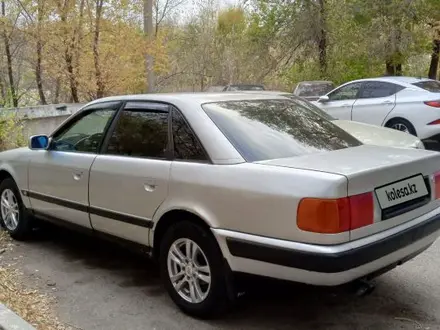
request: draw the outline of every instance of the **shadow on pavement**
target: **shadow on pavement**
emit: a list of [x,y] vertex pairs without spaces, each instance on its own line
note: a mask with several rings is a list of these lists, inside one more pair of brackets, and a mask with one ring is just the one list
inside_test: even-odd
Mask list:
[[[345,288],[321,288],[255,277],[240,278],[239,285],[246,293],[232,310],[221,319],[204,323],[217,328],[290,329],[294,328],[333,329],[413,329],[423,322],[435,322],[432,316],[426,314],[421,307],[411,303],[411,293],[397,281],[393,281],[393,272],[376,280],[377,288],[370,296],[358,297]],[[117,275],[114,282],[118,287],[139,290],[149,296],[167,296],[161,284],[157,265],[146,257],[123,248],[116,244],[51,226],[38,233],[30,245],[43,245],[45,249],[61,254],[63,260],[68,263],[72,263],[86,269],[99,269]],[[82,281],[94,281],[93,278],[84,277]],[[81,279],[77,284],[82,284]]]

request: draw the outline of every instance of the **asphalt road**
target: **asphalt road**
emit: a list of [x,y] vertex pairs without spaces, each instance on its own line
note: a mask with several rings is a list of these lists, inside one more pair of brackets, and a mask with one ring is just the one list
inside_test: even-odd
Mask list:
[[169,329],[359,329],[440,329],[440,241],[420,256],[376,280],[376,289],[370,296],[358,297],[348,290],[340,288],[325,289],[261,279],[254,279],[245,282],[246,293],[232,311],[221,319],[212,321],[203,321],[190,318],[177,310],[161,286],[157,266],[144,257],[107,242],[92,239],[87,236],[57,229],[50,229],[32,241],[16,245],[13,249],[2,254],[2,262],[18,262],[18,267],[25,275],[26,281],[55,296],[57,303],[55,307],[61,321],[77,329],[88,330],[103,329],[108,330]]

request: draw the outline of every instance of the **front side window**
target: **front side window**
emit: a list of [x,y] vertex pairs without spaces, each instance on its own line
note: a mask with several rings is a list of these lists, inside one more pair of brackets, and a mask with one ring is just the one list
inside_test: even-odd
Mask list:
[[190,127],[189,126],[180,112],[174,109],[172,113],[172,129],[174,148],[174,158],[178,160],[205,161],[207,160],[207,157],[202,146]]
[[105,132],[117,110],[117,105],[110,105],[107,107],[103,105],[101,108],[85,110],[79,115],[53,136],[50,149],[58,151],[78,152],[97,153],[103,139]]
[[340,88],[335,91],[329,95],[329,100],[331,101],[348,100],[352,100],[356,99],[361,86],[361,83],[354,83],[347,85]]
[[157,110],[133,109],[124,109],[120,116],[113,132],[109,140],[106,153],[113,155],[154,158],[162,159],[166,158],[166,153],[168,141],[168,112]]
[[387,97],[393,95],[397,92],[403,88],[403,87],[391,83],[383,82],[377,82],[372,81],[368,82],[364,82],[362,88],[361,92],[359,96],[360,99],[371,98],[376,98]]
[[352,136],[319,114],[300,105],[291,100],[277,99],[270,100],[256,100],[232,101],[204,104],[203,108],[211,119],[225,136],[243,157],[248,162],[290,157],[357,146],[362,144]]

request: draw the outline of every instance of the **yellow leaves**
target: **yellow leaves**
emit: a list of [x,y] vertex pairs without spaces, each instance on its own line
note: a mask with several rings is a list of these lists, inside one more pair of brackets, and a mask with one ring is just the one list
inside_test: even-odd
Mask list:
[[21,147],[25,145],[25,140],[23,134],[23,124],[21,120],[12,112],[5,110],[0,116],[0,151],[2,151],[18,147]]

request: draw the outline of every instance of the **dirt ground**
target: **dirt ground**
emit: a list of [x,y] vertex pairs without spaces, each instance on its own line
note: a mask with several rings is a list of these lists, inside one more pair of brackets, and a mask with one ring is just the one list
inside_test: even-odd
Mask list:
[[30,242],[20,242],[3,252],[0,258],[0,265],[11,264],[23,274],[26,285],[52,297],[56,303],[53,307],[62,324],[73,329],[91,330],[100,329],[110,330],[171,329],[357,329],[423,329],[428,330],[440,329],[440,241],[420,256],[376,280],[376,290],[367,297],[358,297],[348,290],[339,288],[324,289],[263,279],[251,279],[245,283],[246,293],[233,310],[221,319],[212,321],[197,320],[184,315],[174,306],[161,285],[156,265],[144,257],[110,243],[60,229],[50,228]]

